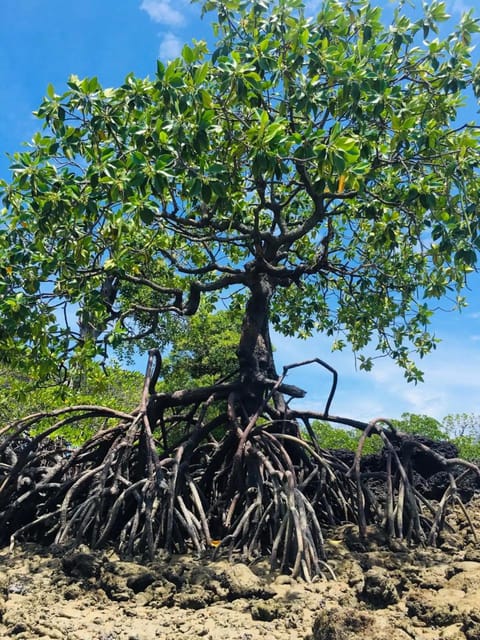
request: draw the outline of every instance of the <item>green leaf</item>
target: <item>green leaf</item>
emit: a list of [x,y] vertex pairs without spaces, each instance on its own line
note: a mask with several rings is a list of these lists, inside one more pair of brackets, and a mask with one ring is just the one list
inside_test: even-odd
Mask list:
[[207,77],[210,67],[209,63],[204,63],[199,67],[195,70],[194,79],[195,83],[197,86],[203,83]]
[[183,58],[187,64],[191,64],[195,60],[195,56],[194,52],[189,46],[185,44],[183,48],[181,53]]
[[[12,157],[12,176],[0,185],[3,208],[0,230],[0,359],[20,362],[46,374],[97,360],[107,350],[148,349],[162,340],[172,312],[183,319],[195,310],[197,293],[213,309],[220,299],[231,306],[237,320],[255,306],[265,317],[246,318],[243,327],[266,327],[268,318],[279,333],[304,337],[318,330],[340,346],[350,343],[362,368],[369,369],[377,355],[390,355],[412,381],[422,379],[416,361],[434,348],[436,342],[426,331],[431,309],[442,307],[442,296],[453,295],[459,306],[480,249],[478,210],[480,147],[477,122],[472,115],[470,89],[480,94],[480,70],[471,47],[480,25],[470,13],[456,21],[447,18],[445,2],[427,2],[412,20],[401,6],[386,15],[366,0],[320,2],[313,16],[300,0],[256,0],[252,2],[208,0],[204,8],[217,11],[211,45],[194,41],[166,66],[158,61],[154,79],[127,76],[122,86],[103,89],[97,78],[69,77],[67,93],[59,97],[50,84],[37,112],[42,130],[34,135],[28,147]],[[242,366],[256,358],[256,350],[241,357]],[[251,350],[259,336],[241,340]],[[265,299],[246,303],[251,292]],[[74,325],[77,310],[82,325]]]
[[142,207],[141,207],[138,212],[141,220],[144,224],[148,225],[152,224],[152,223],[154,219],[154,213],[150,208]]

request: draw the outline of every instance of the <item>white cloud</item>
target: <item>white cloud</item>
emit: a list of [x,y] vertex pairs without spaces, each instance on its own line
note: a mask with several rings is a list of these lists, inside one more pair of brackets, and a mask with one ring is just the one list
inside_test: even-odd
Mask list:
[[[276,348],[275,357],[279,372],[283,365],[319,356],[338,371],[338,385],[330,413],[336,415],[367,421],[378,417],[399,418],[405,412],[428,415],[441,421],[447,414],[464,413],[480,414],[480,350],[467,339],[459,320],[458,339],[451,335],[446,336],[434,352],[418,363],[424,374],[424,383],[413,384],[407,383],[401,370],[388,358],[377,360],[371,373],[355,370],[354,356],[347,348],[342,352],[331,353],[329,341],[320,335],[305,341],[284,338],[276,334],[271,337]],[[293,406],[322,412],[330,389],[331,374],[314,364],[294,370],[289,373],[287,381],[306,390],[308,395],[303,400],[295,400]]]
[[164,34],[159,47],[159,58],[164,61],[172,60],[180,55],[183,43],[176,35],[171,32],[166,32],[168,33]]
[[172,6],[170,0],[142,0],[140,7],[142,10],[146,11],[150,18],[155,22],[172,26],[180,26],[184,24],[185,20],[184,16],[176,7]]
[[308,0],[305,4],[305,12],[307,16],[312,17],[316,16],[316,15],[319,11],[321,7],[321,1],[319,0]]
[[451,6],[447,6],[452,13],[462,14],[466,12],[471,9],[475,8],[471,2],[467,2],[464,0],[455,0],[448,4]]

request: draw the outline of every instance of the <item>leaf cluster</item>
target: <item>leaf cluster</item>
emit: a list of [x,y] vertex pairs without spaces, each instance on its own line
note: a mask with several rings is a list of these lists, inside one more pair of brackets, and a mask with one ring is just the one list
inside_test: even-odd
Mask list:
[[[4,425],[28,415],[51,411],[63,406],[82,405],[100,405],[108,406],[115,410],[129,412],[139,405],[143,383],[143,376],[137,372],[126,370],[117,365],[111,365],[103,372],[78,385],[62,384],[41,385],[17,369],[6,366],[0,367],[0,424]],[[111,424],[102,419],[94,419],[64,427],[55,435],[62,437],[73,446],[77,446],[84,442],[101,428]]]
[[154,79],[127,76],[122,86],[105,90],[95,78],[69,78],[67,91],[58,95],[51,85],[36,114],[44,128],[35,135],[28,149],[13,155],[11,182],[0,184],[4,207],[0,229],[0,339],[2,360],[22,363],[40,378],[56,372],[63,361],[80,370],[112,349],[146,339],[162,340],[166,313],[189,317],[197,312],[201,297],[214,306],[220,295],[229,296],[233,308],[240,308],[243,293],[265,276],[274,288],[271,321],[285,335],[309,335],[318,330],[329,334],[338,348],[349,341],[366,370],[373,360],[361,352],[370,344],[399,363],[409,380],[422,379],[411,359],[412,350],[423,358],[437,343],[427,328],[434,306],[447,295],[459,306],[466,276],[475,268],[480,241],[478,215],[479,126],[462,115],[469,87],[479,94],[479,70],[472,58],[471,40],[480,27],[470,12],[445,37],[443,24],[447,19],[444,2],[425,3],[422,15],[412,20],[398,9],[387,27],[379,9],[367,0],[321,2],[316,18],[307,17],[301,1],[207,0],[203,10],[216,12],[213,51],[203,41],[184,46],[181,56],[165,66],[158,62]]

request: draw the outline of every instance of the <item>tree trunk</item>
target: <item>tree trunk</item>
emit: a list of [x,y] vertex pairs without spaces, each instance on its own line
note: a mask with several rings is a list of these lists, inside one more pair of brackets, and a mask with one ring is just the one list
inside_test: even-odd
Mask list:
[[[256,413],[278,379],[273,356],[273,352],[269,330],[269,315],[271,299],[276,286],[266,274],[255,274],[255,279],[250,288],[251,294],[246,306],[242,327],[238,353],[240,368],[240,380],[242,384],[240,395],[240,404],[245,411],[248,419]],[[283,393],[285,392],[292,396],[301,397],[305,394],[301,389],[288,385],[283,384],[273,391],[272,401],[280,417],[284,414],[286,407]],[[305,457],[305,453],[297,444],[284,442],[283,445],[293,463],[298,463]],[[278,419],[275,423],[275,430],[298,437],[298,426],[291,420],[283,421]]]
[[265,390],[265,383],[277,379],[269,330],[269,317],[270,303],[274,290],[274,285],[266,274],[255,274],[255,278],[250,286],[251,295],[247,303],[243,321],[239,346],[237,353],[240,367],[240,379],[249,395],[253,394],[257,399]]

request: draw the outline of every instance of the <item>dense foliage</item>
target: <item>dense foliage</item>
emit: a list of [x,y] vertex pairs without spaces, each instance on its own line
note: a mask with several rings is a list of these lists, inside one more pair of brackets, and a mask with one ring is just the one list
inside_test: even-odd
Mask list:
[[[396,359],[410,380],[422,377],[410,358],[410,349],[422,356],[436,345],[427,329],[434,304],[448,292],[459,305],[466,274],[475,267],[478,244],[478,127],[462,115],[470,86],[477,94],[479,75],[471,57],[472,37],[480,28],[470,13],[449,33],[439,25],[447,20],[444,2],[425,3],[424,15],[411,21],[399,7],[389,25],[369,1],[323,2],[314,20],[306,17],[301,1],[252,2],[209,0],[203,10],[217,12],[214,50],[201,41],[185,46],[181,57],[164,66],[159,61],[154,79],[127,77],[122,87],[103,89],[96,79],[69,78],[67,91],[59,95],[51,86],[37,113],[43,127],[27,150],[14,154],[12,181],[0,185],[4,208],[0,235],[0,346],[2,358],[21,362],[42,377],[66,361],[82,370],[94,356],[105,355],[106,349],[154,335],[161,347],[166,313],[195,314],[201,294],[213,304],[224,289],[239,307],[241,289],[264,299],[256,308],[286,335],[327,332],[339,349],[347,339],[358,353],[361,366],[369,369],[373,361],[361,352],[368,344]],[[265,334],[265,317],[254,330]],[[244,334],[243,351],[253,350]]]
[[[399,419],[392,419],[392,425],[397,429],[408,434],[425,436],[435,442],[449,441],[456,446],[460,457],[473,461],[480,461],[480,416],[473,414],[448,414],[441,422],[429,416],[421,414],[404,413]],[[325,422],[313,422],[313,427],[319,443],[324,448],[342,449],[354,451],[358,448],[361,435],[358,430],[350,428],[340,429]],[[383,441],[375,434],[365,442],[363,449],[364,454],[377,453],[383,448]]]
[[241,319],[238,314],[231,311],[218,311],[214,313],[209,313],[202,308],[188,322],[178,323],[176,330],[171,336],[170,348],[163,362],[162,373],[162,379],[157,387],[164,391],[173,391],[179,389],[210,385],[221,379],[228,379],[234,377],[238,372],[238,362],[236,350],[241,329]]
[[[136,372],[126,370],[117,365],[111,365],[103,372],[98,372],[95,377],[78,385],[62,384],[39,385],[37,381],[30,379],[22,372],[7,366],[0,367],[0,424],[3,425],[31,414],[46,412],[70,405],[105,405],[121,411],[130,411],[140,404],[143,376]],[[107,425],[104,420],[93,420],[77,425],[67,426],[54,435],[62,437],[74,446],[84,442],[97,431]]]

